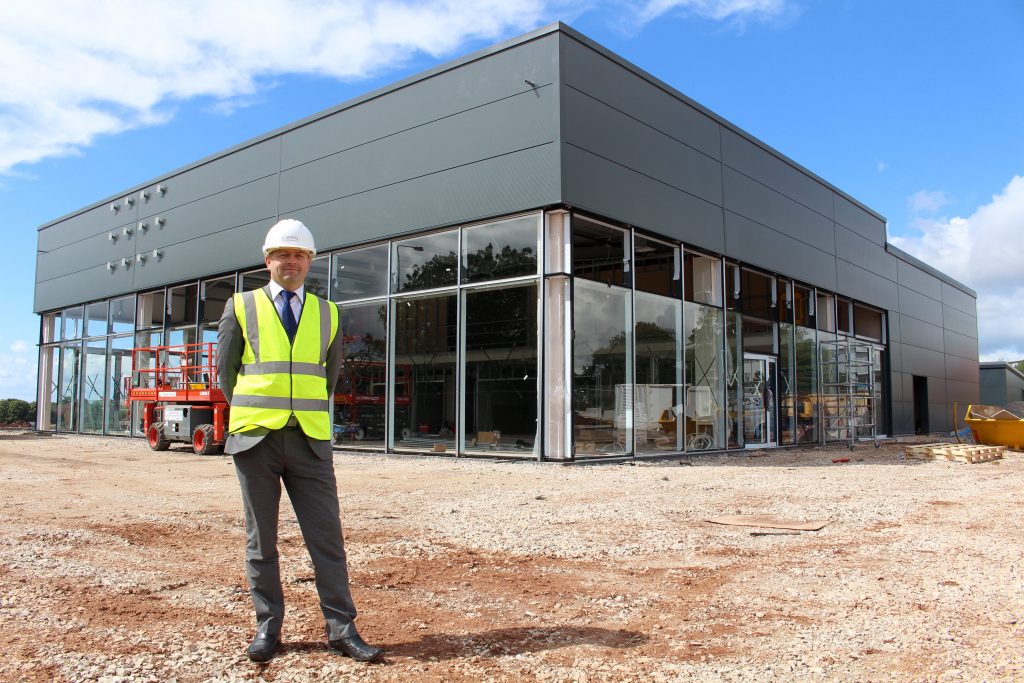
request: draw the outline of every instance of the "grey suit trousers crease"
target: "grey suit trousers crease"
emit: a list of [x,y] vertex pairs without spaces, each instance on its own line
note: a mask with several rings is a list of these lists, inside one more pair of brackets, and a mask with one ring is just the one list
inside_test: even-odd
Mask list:
[[281,631],[285,610],[277,547],[280,498],[282,481],[289,496],[306,546],[314,566],[316,587],[330,640],[345,637],[352,633],[356,611],[350,591],[333,460],[317,457],[301,430],[279,430],[270,432],[254,446],[233,456],[241,489],[247,536],[246,571],[260,632],[275,634]]

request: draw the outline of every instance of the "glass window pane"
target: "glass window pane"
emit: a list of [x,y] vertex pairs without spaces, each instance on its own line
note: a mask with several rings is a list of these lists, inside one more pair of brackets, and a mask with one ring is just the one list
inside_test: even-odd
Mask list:
[[304,285],[306,292],[324,299],[328,298],[328,285],[330,274],[330,259],[329,255],[324,255],[312,259],[310,266]]
[[477,282],[511,277],[537,274],[541,219],[539,215],[532,215],[463,229],[463,282]]
[[631,452],[633,407],[632,384],[632,343],[633,330],[630,313],[630,291],[579,279],[574,284],[573,393],[572,397],[573,437],[576,455],[623,455]]
[[83,328],[83,307],[78,306],[66,309],[62,313],[62,329],[61,340],[67,340],[77,339],[82,336]]
[[112,300],[110,303],[110,309],[109,328],[111,333],[116,334],[133,332],[134,328],[136,297],[133,295]]
[[58,327],[60,317],[60,313],[49,313],[42,316],[42,333],[41,338],[43,343],[47,343],[57,341]]
[[743,359],[743,332],[741,315],[735,312],[726,311],[726,352],[725,356],[726,388],[726,432],[728,448],[740,448],[744,447],[742,428],[743,385],[742,381]]
[[812,294],[810,288],[799,285],[794,285],[793,310],[794,319],[796,324],[805,327],[813,327],[813,323],[814,317],[813,313],[814,309],[811,299]]
[[634,238],[634,282],[637,290],[674,298],[681,297],[681,272],[680,251],[678,247],[648,238],[637,235]]
[[144,293],[139,295],[137,313],[137,327],[141,329],[156,327],[162,327],[164,319],[164,290]]
[[499,289],[469,290],[465,295],[465,347],[464,355],[465,417],[464,450],[471,452],[497,452],[522,455],[535,455],[537,444],[538,366],[537,333],[538,288],[536,282],[525,285]]
[[685,416],[686,450],[693,451],[725,448],[724,432],[723,389],[725,385],[725,370],[723,357],[724,335],[723,312],[720,308],[687,302],[684,306],[685,362],[686,393],[685,400]]
[[249,272],[242,275],[242,286],[241,291],[251,291],[266,286],[270,281],[270,275],[268,269],[265,268]]
[[189,284],[181,286],[170,288],[168,293],[169,299],[167,306],[167,325],[192,325],[196,323],[198,297],[198,284]]
[[215,329],[223,313],[226,303],[233,296],[235,279],[232,275],[228,277],[215,279],[203,282],[200,287],[200,314],[199,318],[202,323],[209,323]]
[[741,286],[740,291],[741,309],[745,315],[768,320],[776,320],[778,310],[773,279],[769,276],[752,270],[741,269]]
[[854,312],[854,331],[856,336],[869,339],[876,341],[882,341],[883,316],[881,312],[859,305],[855,304],[853,308]]
[[131,335],[110,338],[109,344],[107,366],[106,415],[106,433],[126,435],[130,433],[131,421],[130,416],[131,412],[125,385],[131,376],[131,354],[133,339]]
[[355,250],[333,254],[333,268],[332,297],[334,301],[345,301],[386,295],[388,291],[388,245],[384,244]]
[[828,294],[818,293],[815,312],[815,316],[817,323],[817,329],[826,332],[836,332],[835,304],[835,300],[833,296]]
[[39,383],[41,400],[37,410],[38,430],[55,430],[57,426],[58,396],[58,377],[60,369],[60,347],[52,346],[42,349],[39,372]]
[[797,395],[796,406],[797,443],[817,443],[818,409],[818,384],[817,379],[818,359],[815,329],[809,327],[795,326],[795,355],[796,391]]
[[362,447],[384,448],[387,444],[386,414],[387,400],[387,302],[377,302],[351,305],[340,309],[340,328],[344,336],[345,361],[334,394],[335,407],[336,441]]
[[[132,384],[133,387],[155,388],[156,384],[156,369],[157,351],[148,349],[162,345],[163,334],[159,331],[151,331],[149,332],[140,332],[135,335],[135,345],[138,350],[134,352]],[[142,411],[137,409],[134,415],[132,433],[137,436],[142,435]]]
[[843,334],[852,334],[852,319],[853,315],[852,308],[852,302],[846,299],[836,298],[837,314],[837,331]]
[[795,382],[793,381],[795,374],[795,353],[793,331],[793,325],[783,322],[779,327],[780,345],[779,349],[778,370],[779,419],[780,429],[780,445],[793,445],[796,441],[797,434],[796,411],[797,407]]
[[458,267],[458,231],[448,231],[395,242],[392,246],[392,263],[393,291],[403,292],[457,285]]
[[415,299],[393,300],[395,357],[391,372],[395,387],[394,412],[394,448],[440,452],[454,452],[456,443],[455,432],[457,385],[456,370],[457,348],[457,296],[453,293]]
[[72,432],[77,430],[80,360],[81,348],[77,345],[65,345],[61,350],[60,371],[58,401],[57,430]]
[[108,301],[90,303],[86,307],[86,315],[87,319],[86,324],[85,336],[90,337],[102,336],[108,334]]
[[635,359],[636,388],[635,403],[635,441],[637,453],[652,453],[683,450],[685,436],[682,423],[684,414],[684,395],[682,353],[682,302],[677,299],[639,292],[635,293]]
[[572,255],[574,276],[618,286],[629,286],[626,270],[627,249],[625,231],[606,226],[577,215],[572,216]]
[[[106,338],[86,342],[83,373],[83,381],[80,391],[81,395],[80,426],[80,432],[97,433],[102,433],[104,421],[104,403],[106,371]],[[104,315],[104,325],[106,321],[106,315]]]
[[722,262],[720,258],[708,256],[694,252],[686,251],[684,255],[685,300],[715,306],[721,306],[723,301],[722,288]]

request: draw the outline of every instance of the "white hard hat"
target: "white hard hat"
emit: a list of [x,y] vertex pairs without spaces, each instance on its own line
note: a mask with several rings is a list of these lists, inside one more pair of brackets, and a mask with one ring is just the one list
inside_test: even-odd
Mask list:
[[263,247],[263,252],[265,256],[270,254],[273,250],[281,248],[293,248],[305,250],[312,255],[316,254],[314,239],[308,228],[300,221],[291,218],[278,221],[267,233]]

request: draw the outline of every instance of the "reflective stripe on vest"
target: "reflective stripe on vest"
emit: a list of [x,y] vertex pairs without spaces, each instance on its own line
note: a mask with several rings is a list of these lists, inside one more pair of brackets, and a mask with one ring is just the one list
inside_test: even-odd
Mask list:
[[284,427],[291,415],[295,415],[304,433],[314,439],[327,440],[331,439],[330,399],[327,395],[326,361],[327,350],[338,332],[338,308],[332,303],[310,294],[306,296],[294,340],[290,342],[268,288],[233,295],[235,312],[245,340],[240,369],[231,402],[230,433],[238,433],[258,428],[277,429]]

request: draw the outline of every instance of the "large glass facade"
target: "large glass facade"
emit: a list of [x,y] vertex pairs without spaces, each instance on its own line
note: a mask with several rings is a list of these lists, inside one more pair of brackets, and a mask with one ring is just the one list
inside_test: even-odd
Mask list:
[[87,340],[84,347],[85,352],[84,357],[82,375],[80,420],[80,432],[101,433],[103,429],[104,417],[104,405],[106,370],[106,337]]
[[[386,300],[366,303],[343,305],[340,309],[339,325],[343,337],[345,361],[335,390],[334,405],[335,441],[353,446],[383,448],[387,446],[387,393],[388,379],[387,356],[388,341],[387,334],[388,310]],[[408,411],[408,396],[399,395],[394,398],[403,415]]]

